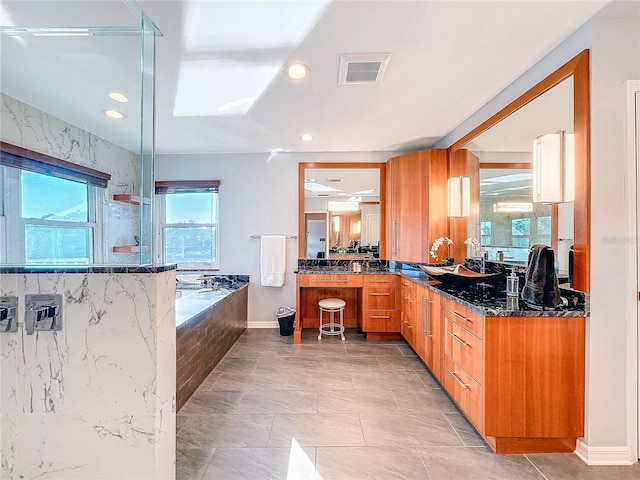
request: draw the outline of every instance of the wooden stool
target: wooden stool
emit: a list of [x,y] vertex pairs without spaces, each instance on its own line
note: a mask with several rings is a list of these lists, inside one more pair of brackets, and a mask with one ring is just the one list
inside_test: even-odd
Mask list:
[[[340,335],[343,342],[345,340],[344,333],[344,310],[346,303],[344,300],[336,298],[327,298],[319,301],[318,303],[320,311],[320,322],[318,339],[321,339],[323,334],[326,335]],[[323,312],[326,312],[330,314],[330,321],[327,323],[323,323]],[[336,323],[334,319],[334,315],[337,311],[340,314],[339,323]]]

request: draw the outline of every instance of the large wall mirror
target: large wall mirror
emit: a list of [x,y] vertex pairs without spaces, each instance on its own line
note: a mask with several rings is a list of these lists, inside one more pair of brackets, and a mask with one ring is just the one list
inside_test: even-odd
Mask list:
[[[538,243],[549,245],[555,250],[556,266],[560,278],[572,277],[574,288],[583,291],[589,291],[589,238],[588,234],[589,214],[589,184],[588,179],[589,163],[588,52],[585,51],[451,147],[449,153],[453,155],[460,150],[466,150],[479,159],[480,204],[479,217],[470,220],[469,230],[489,253],[490,260],[519,264],[526,264],[530,245]],[[532,164],[536,137],[563,132],[569,138],[573,137],[575,148],[575,171],[571,172],[575,182],[575,200],[570,202],[534,202]],[[539,180],[539,184],[555,181],[556,177],[548,174]]]
[[299,163],[299,258],[361,259],[366,258],[379,258],[384,252],[384,202],[385,190],[384,163]]

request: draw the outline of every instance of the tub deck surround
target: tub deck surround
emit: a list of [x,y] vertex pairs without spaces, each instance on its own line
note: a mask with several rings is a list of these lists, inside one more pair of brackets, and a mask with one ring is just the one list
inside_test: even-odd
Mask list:
[[[0,277],[0,294],[19,296],[19,332],[0,334],[0,428],[2,432],[0,478],[56,478],[75,479],[120,478],[153,479],[174,478],[175,464],[176,361],[176,334],[174,314],[175,284],[175,266],[119,267],[81,267],[91,271],[71,274],[75,269],[53,267],[41,268],[23,267],[21,273],[9,272],[3,267]],[[40,331],[28,336],[22,324],[25,312],[24,295],[36,293],[62,293],[62,330],[55,332]]]
[[247,327],[248,288],[248,277],[245,277],[247,281],[240,283],[237,278],[227,279],[227,288],[204,292],[197,290],[185,290],[181,293],[188,295],[176,299],[176,341],[177,345],[176,366],[177,411],[181,408],[202,383]]
[[216,288],[207,287],[204,285],[198,285],[180,286],[176,291],[176,302],[175,306],[176,314],[176,328],[200,315],[201,315],[228,296],[241,289],[247,289],[249,284],[249,275],[213,275],[208,277],[212,278],[220,285]]

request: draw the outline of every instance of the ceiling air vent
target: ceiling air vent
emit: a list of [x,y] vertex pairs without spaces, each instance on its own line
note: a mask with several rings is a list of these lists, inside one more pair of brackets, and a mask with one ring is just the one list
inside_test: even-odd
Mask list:
[[338,84],[372,84],[381,83],[385,71],[392,54],[346,54],[340,56],[339,75]]

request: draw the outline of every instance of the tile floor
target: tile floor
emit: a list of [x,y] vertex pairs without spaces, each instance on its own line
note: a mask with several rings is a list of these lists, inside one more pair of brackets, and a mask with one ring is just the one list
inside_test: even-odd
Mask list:
[[574,454],[494,455],[459,413],[406,343],[367,343],[361,334],[348,332],[345,343],[337,337],[325,337],[319,342],[314,332],[305,332],[303,345],[292,345],[292,337],[281,337],[278,330],[258,329],[245,332],[178,414],[177,457],[177,479],[218,480],[378,480],[463,480],[467,479],[516,480],[565,480],[621,480],[640,479],[640,463],[630,467],[588,467]]

